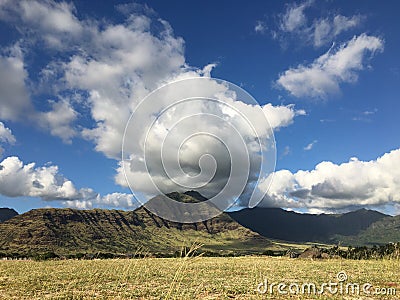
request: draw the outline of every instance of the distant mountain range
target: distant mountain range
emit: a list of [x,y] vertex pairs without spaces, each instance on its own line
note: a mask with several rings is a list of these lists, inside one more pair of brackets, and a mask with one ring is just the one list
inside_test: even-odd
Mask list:
[[[140,208],[135,211],[124,211],[99,209],[87,210],[63,209],[36,209],[20,215],[15,210],[2,208],[0,212],[0,256],[15,254],[25,256],[41,253],[53,253],[60,256],[78,255],[82,253],[95,255],[100,253],[116,255],[120,254],[166,256],[173,256],[183,248],[189,247],[195,243],[202,244],[202,251],[211,255],[236,255],[260,253],[273,249],[284,250],[288,247],[278,241],[299,242],[315,242],[346,245],[369,245],[400,241],[400,216],[393,217],[371,210],[362,209],[348,213],[331,215],[323,214],[319,215],[301,214],[276,208],[261,208],[245,209],[236,212],[224,213],[210,220],[193,224],[184,224],[167,221],[153,214],[144,208]],[[170,193],[171,198],[186,203],[203,201],[207,199],[194,191],[184,193]]]
[[369,245],[381,245],[386,244],[390,242],[400,242],[400,216],[391,217],[389,216],[371,224],[369,227],[355,235],[346,236],[340,235],[335,236],[334,239],[342,241],[343,244],[356,246]]
[[[348,242],[357,240],[357,235],[368,229],[374,223],[384,219],[393,219],[390,216],[371,210],[362,209],[343,214],[322,214],[318,215],[308,214],[302,214],[284,210],[279,208],[257,208],[245,209],[235,212],[229,213],[230,216],[242,225],[266,237],[279,240],[302,242],[307,242],[312,241],[316,242],[331,243]],[[363,241],[369,243],[376,243],[377,240],[372,239]],[[389,234],[385,234],[379,241],[390,241],[385,238]],[[400,242],[400,231],[395,236]],[[346,238],[353,235],[353,239]]]

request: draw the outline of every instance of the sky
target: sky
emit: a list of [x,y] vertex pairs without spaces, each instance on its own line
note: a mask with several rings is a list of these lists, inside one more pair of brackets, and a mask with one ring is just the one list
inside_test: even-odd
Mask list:
[[[21,213],[40,207],[108,208],[133,209],[138,205],[129,188],[145,191],[148,187],[142,170],[132,170],[126,182],[121,154],[121,143],[126,123],[142,99],[154,90],[168,83],[186,78],[217,78],[231,82],[247,91],[258,103],[274,132],[276,144],[276,170],[259,182],[256,188],[267,193],[258,205],[262,207],[279,207],[300,212],[317,213],[343,212],[361,208],[370,208],[394,215],[400,213],[400,147],[399,130],[400,42],[398,14],[400,4],[396,1],[352,1],[254,1],[250,3],[241,1],[102,1],[6,1],[0,1],[0,207],[11,207]],[[190,153],[209,148],[220,154],[222,150],[206,138],[193,141]],[[179,189],[165,179],[165,173],[154,168],[155,176],[165,192]],[[186,156],[188,171],[198,168],[198,155]],[[264,129],[262,121],[255,117],[250,122]],[[203,111],[206,107],[193,105],[189,112]],[[256,116],[256,106],[246,106],[250,115]],[[214,187],[227,178],[222,170]],[[211,83],[202,89],[211,94],[215,87]],[[169,126],[166,118],[157,124],[163,129]],[[152,108],[158,109],[163,100],[155,99]],[[195,129],[205,125],[200,121],[191,125]],[[179,118],[184,112],[178,110],[173,118]],[[221,107],[214,107],[213,112],[221,111]],[[155,150],[159,141],[151,145]],[[223,137],[230,135],[221,131]]]

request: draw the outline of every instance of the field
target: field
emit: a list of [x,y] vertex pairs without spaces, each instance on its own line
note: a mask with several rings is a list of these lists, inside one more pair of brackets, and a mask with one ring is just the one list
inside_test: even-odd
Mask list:
[[[399,299],[400,288],[400,260],[363,260],[359,261],[335,259],[319,260],[293,259],[282,257],[250,256],[244,257],[205,257],[188,255],[182,258],[156,258],[97,260],[9,261],[0,261],[0,299],[170,299],[343,299]],[[338,291],[333,295],[325,286],[323,295],[313,295],[312,286],[302,285],[306,283],[315,284],[317,294],[321,289],[321,284],[338,283]],[[257,286],[267,279],[267,293],[262,294],[257,291]],[[357,283],[360,287],[359,295],[353,294],[349,283]],[[340,282],[337,277],[338,272],[346,272],[347,280]],[[286,287],[281,288],[287,295],[279,295],[277,283],[285,283]],[[367,283],[371,284],[370,295],[363,292],[363,286]],[[271,282],[276,283],[271,294],[269,290]],[[259,286],[259,291],[264,292],[264,284]],[[298,293],[290,295],[290,291],[295,293],[299,287]],[[310,287],[311,294],[307,294]]]

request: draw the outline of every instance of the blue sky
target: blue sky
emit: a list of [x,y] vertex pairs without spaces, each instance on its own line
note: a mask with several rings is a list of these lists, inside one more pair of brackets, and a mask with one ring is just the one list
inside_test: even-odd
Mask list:
[[[126,107],[159,85],[190,72],[198,76],[205,76],[204,67],[215,63],[210,76],[227,80],[244,88],[263,106],[270,103],[288,115],[272,110],[279,121],[274,129],[277,146],[277,171],[270,195],[259,205],[274,206],[315,213],[343,211],[366,206],[396,215],[400,198],[398,173],[400,158],[398,86],[400,82],[400,40],[397,1],[382,2],[376,1],[351,2],[347,1],[252,1],[251,5],[240,1],[156,1],[128,3],[124,1],[76,1],[72,2],[32,1],[5,1],[0,7],[0,66],[0,144],[1,148],[0,191],[0,206],[12,207],[21,212],[38,207],[112,207],[128,209],[134,206],[130,190],[117,178],[120,170],[117,148],[120,126],[114,123],[111,108],[123,103]],[[147,50],[154,61],[137,62]],[[121,100],[112,98],[126,91],[130,96]],[[133,54],[136,43],[142,48]]]

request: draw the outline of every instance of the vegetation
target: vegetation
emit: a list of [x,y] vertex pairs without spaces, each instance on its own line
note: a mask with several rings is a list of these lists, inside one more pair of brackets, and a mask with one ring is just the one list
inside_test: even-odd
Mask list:
[[[231,213],[230,216],[242,225],[266,237],[281,240],[301,242],[310,241],[334,244],[339,243],[348,245],[353,244],[359,234],[374,224],[384,219],[391,220],[393,217],[372,210],[362,209],[342,214],[322,214],[318,215],[308,214],[302,214],[277,208],[268,208],[254,207]],[[400,240],[398,227],[397,232],[397,238],[383,231],[378,239],[374,235],[362,240],[363,244],[360,245],[382,244]],[[352,236],[351,240],[346,238]]]
[[363,246],[359,246],[355,247],[349,246],[347,248],[343,247],[336,246],[329,248],[318,247],[317,245],[313,245],[313,246],[306,249],[301,253],[299,253],[292,249],[288,250],[286,255],[293,258],[297,257],[308,258],[340,258],[357,260],[368,259],[400,259],[400,242],[396,243],[391,243],[384,245],[375,245],[372,247]]
[[165,221],[142,208],[133,212],[129,211],[105,210],[98,209],[90,210],[58,209],[39,209],[20,215],[0,224],[0,255],[11,257],[35,257],[42,258],[61,257],[72,258],[86,256],[90,258],[103,257],[127,257],[144,256],[173,257],[183,247],[189,247],[194,243],[202,243],[204,251],[211,255],[229,256],[260,253],[272,245],[271,241],[242,226],[225,214],[204,222],[195,224],[182,224]]
[[[180,258],[153,258],[131,259],[93,260],[7,261],[0,261],[0,294],[2,299],[89,299],[93,298],[106,299],[267,299],[288,299],[287,295],[280,296],[276,291],[274,295],[261,295],[256,291],[257,285],[266,279],[270,282],[299,283],[312,282],[318,285],[331,281],[337,281],[336,274],[343,270],[347,275],[349,282],[369,283],[376,287],[383,287],[400,290],[400,260],[351,260],[331,259],[323,260],[293,259],[281,257],[228,257],[224,258],[193,256],[193,251]],[[348,296],[327,294],[322,296],[308,295],[303,297],[307,299],[367,299],[353,294]],[[294,299],[304,299],[299,295]],[[392,297],[387,299],[396,299],[397,295]]]
[[[318,286],[337,280],[336,275],[343,270],[351,282],[368,283],[398,294],[400,290],[400,243],[391,243],[384,245],[346,247],[332,246],[326,244],[294,243],[270,240],[236,222],[230,215],[224,214],[204,222],[193,224],[183,224],[166,221],[141,208],[133,212],[110,210],[37,209],[12,218],[0,224],[0,256],[9,259],[0,261],[0,299],[89,299],[93,298],[110,299],[287,299],[289,295],[269,294],[260,294],[256,287],[265,281],[288,284],[310,282]],[[347,225],[352,223],[351,218],[362,216],[355,224],[367,228],[352,236],[335,236],[339,240],[355,241],[359,235],[372,241],[379,237],[379,241],[398,240],[400,217],[389,218],[364,210],[349,216],[328,217],[347,221]],[[366,299],[365,295],[347,294],[334,295],[326,293],[322,295],[291,295],[296,299]],[[193,192],[185,194],[172,194],[178,200],[186,203],[204,200]],[[367,226],[371,214],[378,220]]]
[[376,244],[379,245],[383,245],[391,242],[395,242],[400,241],[400,216],[396,216],[394,217],[387,217],[370,225],[369,227],[359,233],[355,235],[346,236],[340,235],[336,236],[335,239],[340,241],[344,244],[356,246],[360,246],[367,245],[371,246]]

